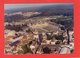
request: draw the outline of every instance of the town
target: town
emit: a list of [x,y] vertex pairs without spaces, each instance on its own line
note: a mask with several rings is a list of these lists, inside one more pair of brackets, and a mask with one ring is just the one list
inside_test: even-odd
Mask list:
[[62,14],[58,15],[41,15],[44,13],[40,12],[36,11],[37,12],[25,12],[17,11],[19,12],[7,13],[3,14],[5,15],[4,32],[5,44],[4,51],[5,49],[5,54],[69,54],[74,52],[74,33],[73,29],[74,31],[73,22],[73,16],[69,15],[62,15],[64,14],[60,15]]

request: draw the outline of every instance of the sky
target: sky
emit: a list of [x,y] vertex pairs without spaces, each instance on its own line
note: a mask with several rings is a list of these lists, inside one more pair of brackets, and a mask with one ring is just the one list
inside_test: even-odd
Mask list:
[[5,10],[10,9],[18,8],[31,7],[35,7],[48,5],[55,5],[64,4],[68,5],[73,3],[48,3],[46,4],[5,4],[4,7]]

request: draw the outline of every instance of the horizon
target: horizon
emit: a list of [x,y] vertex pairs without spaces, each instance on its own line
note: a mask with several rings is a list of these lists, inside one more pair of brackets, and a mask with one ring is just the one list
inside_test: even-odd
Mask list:
[[38,7],[42,6],[55,5],[73,5],[73,3],[45,3],[43,4],[4,4],[4,9],[7,10],[19,8],[32,7]]

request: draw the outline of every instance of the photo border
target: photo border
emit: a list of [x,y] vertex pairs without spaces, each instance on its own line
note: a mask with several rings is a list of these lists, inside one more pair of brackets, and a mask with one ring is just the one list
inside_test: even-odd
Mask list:
[[[80,0],[0,0],[0,57],[7,58],[19,58],[17,57],[22,58],[23,57],[24,58],[28,58],[26,57],[33,58],[38,58],[36,57],[41,58],[52,58],[50,57],[59,58],[80,58],[80,54],[79,56],[80,52],[80,46],[79,48],[80,42],[80,38],[79,40],[80,36],[80,24],[79,26],[80,22],[80,15],[79,17],[80,13],[79,10],[80,12]],[[74,3],[74,45],[75,45],[74,49],[74,53],[72,54],[32,54],[18,55],[20,54],[16,55],[5,55],[4,52],[4,4],[22,4],[20,3],[24,4],[22,3],[26,4],[29,3],[27,4],[31,3],[29,4],[34,3]]]

